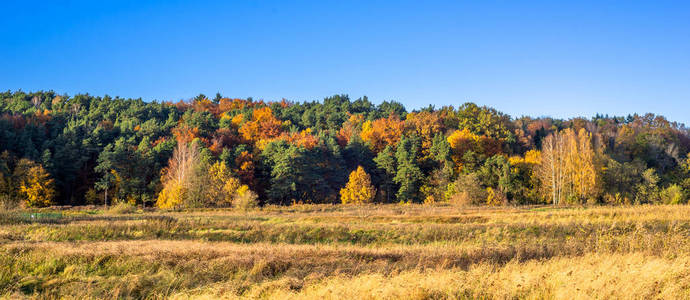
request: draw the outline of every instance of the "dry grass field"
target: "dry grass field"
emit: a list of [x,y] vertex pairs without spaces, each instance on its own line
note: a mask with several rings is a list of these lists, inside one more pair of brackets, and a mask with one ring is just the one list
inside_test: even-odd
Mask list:
[[14,211],[0,212],[0,298],[171,298],[180,299],[217,298],[338,299],[471,299],[478,298],[519,299],[690,299],[690,206],[654,206],[575,208],[530,207],[508,208],[461,208],[449,206],[393,205],[359,206],[299,205],[287,207],[268,207],[247,212],[224,210],[174,212],[131,212],[110,210]]

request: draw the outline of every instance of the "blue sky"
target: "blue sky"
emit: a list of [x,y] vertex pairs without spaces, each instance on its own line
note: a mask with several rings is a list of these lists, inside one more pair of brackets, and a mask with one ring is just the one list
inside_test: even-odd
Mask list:
[[494,107],[513,116],[591,117],[596,113],[619,115],[650,112],[666,115],[671,120],[690,124],[690,4],[685,1],[477,1],[277,1],[2,1],[0,5],[0,90],[52,90],[67,94],[84,93],[162,100],[188,99],[200,93],[270,100],[319,100],[329,95],[345,93],[354,99],[366,94],[374,103],[392,99],[402,102],[409,110],[429,105],[457,105],[470,101]]

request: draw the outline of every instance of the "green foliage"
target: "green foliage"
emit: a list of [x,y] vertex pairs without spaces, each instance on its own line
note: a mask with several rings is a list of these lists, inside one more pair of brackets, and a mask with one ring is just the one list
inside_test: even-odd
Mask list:
[[396,161],[392,147],[388,145],[378,154],[374,160],[377,166],[379,173],[382,177],[381,184],[381,190],[385,197],[382,202],[390,203],[390,202],[394,201],[394,196],[393,191],[395,187],[394,177],[396,176],[397,165]]
[[463,129],[467,128],[474,134],[487,136],[491,138],[502,139],[513,142],[515,139],[512,129],[513,126],[510,120],[510,117],[492,108],[484,107],[480,107],[473,103],[466,103],[459,107],[457,115],[458,121],[458,128]]
[[483,188],[476,174],[472,173],[468,174],[462,174],[452,183],[448,185],[445,195],[445,198],[450,202],[456,205],[466,206],[469,205],[479,205],[484,203],[488,196],[486,189]]
[[[690,136],[685,127],[653,114],[612,117],[598,115],[592,119],[511,118],[495,109],[471,103],[437,109],[431,105],[409,113],[400,102],[384,101],[375,106],[366,96],[352,101],[348,95],[336,95],[317,101],[299,103],[286,101],[268,103],[251,99],[229,99],[217,94],[211,99],[203,95],[176,103],[161,103],[107,96],[99,97],[83,94],[68,96],[49,91],[32,93],[7,91],[0,93],[0,200],[8,206],[15,206],[26,200],[28,187],[20,185],[30,170],[21,160],[33,161],[43,169],[45,182],[34,184],[33,192],[44,186],[51,204],[67,205],[127,203],[148,206],[164,191],[165,183],[161,175],[167,167],[178,142],[194,142],[198,147],[199,164],[205,170],[219,161],[225,164],[227,174],[255,192],[254,202],[263,204],[320,203],[339,203],[339,190],[346,184],[348,174],[360,166],[369,174],[379,202],[432,202],[448,200],[450,194],[462,194],[449,187],[471,173],[483,190],[490,188],[513,204],[541,203],[540,182],[535,180],[536,162],[511,164],[514,160],[541,149],[544,138],[555,132],[568,129],[591,137],[596,166],[596,179],[587,190],[593,199],[571,199],[575,204],[586,200],[599,203],[659,203],[684,202],[690,187]],[[180,189],[166,189],[165,195],[185,194],[191,206],[219,205],[218,197],[208,195],[201,189]],[[207,176],[191,176],[197,187],[207,184]]]
[[660,194],[661,202],[665,204],[683,204],[687,203],[687,197],[683,188],[678,185],[674,184],[665,188],[665,189],[661,190]]
[[655,170],[650,168],[646,170],[642,173],[642,182],[636,185],[635,203],[661,203],[660,194],[660,190],[658,184],[660,179]]
[[420,201],[419,188],[421,185],[424,175],[417,164],[417,157],[419,150],[419,143],[418,139],[413,137],[409,138],[403,136],[399,143],[395,154],[397,166],[397,173],[393,179],[400,187],[396,195],[399,202],[416,202]]
[[338,201],[338,191],[347,178],[342,168],[343,160],[337,145],[333,139],[324,137],[316,147],[309,149],[282,141],[270,142],[263,151],[261,155],[271,173],[266,174],[270,182],[270,186],[267,191],[268,202],[274,204],[289,204],[298,202],[315,203],[321,202],[334,203]]

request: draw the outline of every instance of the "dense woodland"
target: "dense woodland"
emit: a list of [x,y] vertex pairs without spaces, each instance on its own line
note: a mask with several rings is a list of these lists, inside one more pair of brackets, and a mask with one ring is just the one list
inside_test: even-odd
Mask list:
[[343,94],[312,102],[271,102],[200,95],[187,101],[158,103],[132,99],[78,95],[71,97],[50,92],[8,92],[0,93],[0,200],[4,206],[40,207],[45,206],[125,203],[166,208],[246,206],[270,204],[315,203],[422,203],[445,202],[468,205],[685,203],[690,195],[690,132],[682,125],[653,114],[613,117],[598,115],[590,119],[513,118],[492,108],[465,102],[457,107],[426,108],[409,112],[401,103],[384,101],[376,106],[365,97],[352,101]]

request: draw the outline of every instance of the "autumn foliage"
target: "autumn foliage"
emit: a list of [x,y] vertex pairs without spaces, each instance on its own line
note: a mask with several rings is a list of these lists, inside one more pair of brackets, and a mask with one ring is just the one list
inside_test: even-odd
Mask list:
[[383,118],[372,121],[367,121],[363,124],[361,134],[362,140],[368,143],[374,152],[380,152],[387,145],[396,146],[404,131],[405,127],[405,123],[396,115],[391,114],[388,118]]
[[54,185],[54,181],[42,166],[32,162],[27,162],[28,169],[23,180],[21,181],[20,188],[21,192],[25,197],[25,206],[30,207],[42,207],[49,206],[53,203],[53,199],[55,195]]
[[357,169],[350,173],[348,182],[344,188],[340,190],[340,199],[343,204],[356,204],[369,203],[373,201],[376,191],[371,182],[371,178],[360,165]]
[[266,107],[256,109],[253,111],[251,120],[241,125],[239,131],[241,135],[245,140],[254,142],[261,145],[265,144],[269,140],[278,137],[282,130],[282,122],[273,115],[271,108]]
[[[684,126],[653,114],[612,117],[599,115],[562,120],[545,117],[511,117],[492,108],[471,103],[435,108],[431,106],[409,111],[400,103],[391,100],[375,104],[365,97],[353,101],[346,95],[337,95],[318,101],[300,103],[286,100],[275,102],[202,95],[176,102],[145,102],[141,100],[81,95],[70,97],[52,92],[25,93],[0,91],[0,201],[28,206],[130,203],[134,205],[168,208],[237,206],[250,207],[255,204],[326,203],[342,202],[355,203],[374,201],[389,203],[426,203],[447,202],[465,205],[487,205],[551,203],[560,204],[686,203],[690,195],[690,131]],[[359,184],[358,191],[352,189],[353,184]]]

